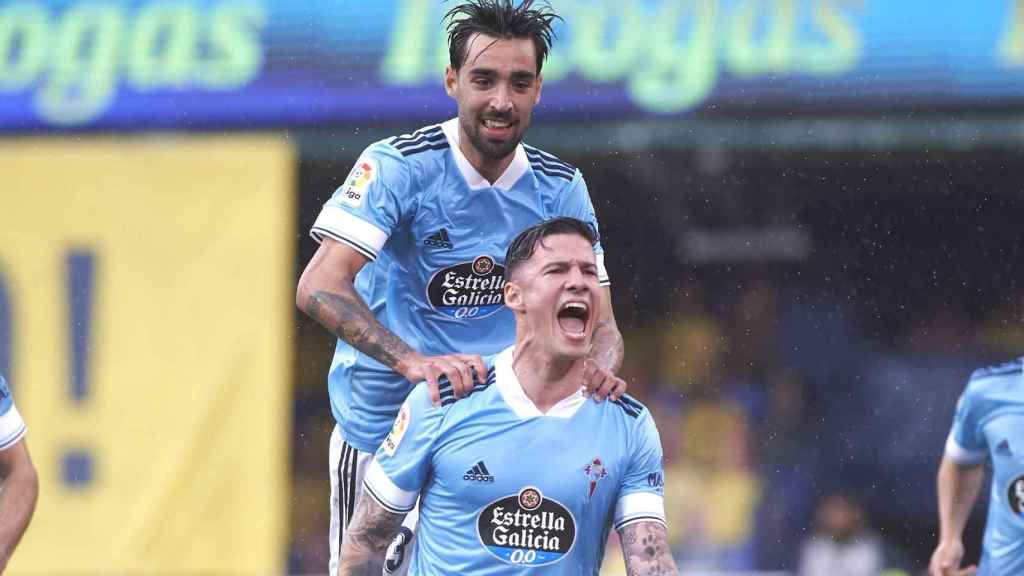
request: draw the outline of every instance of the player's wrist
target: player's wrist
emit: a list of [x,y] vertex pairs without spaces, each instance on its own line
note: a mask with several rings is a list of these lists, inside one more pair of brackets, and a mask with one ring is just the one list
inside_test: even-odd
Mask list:
[[409,381],[416,383],[423,380],[424,376],[422,373],[421,366],[426,357],[415,351],[412,351],[400,357],[395,367],[396,371]]

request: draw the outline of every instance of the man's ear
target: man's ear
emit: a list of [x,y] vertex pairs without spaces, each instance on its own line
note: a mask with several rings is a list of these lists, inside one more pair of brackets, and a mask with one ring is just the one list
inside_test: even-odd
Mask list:
[[521,311],[524,307],[522,287],[513,282],[507,282],[504,287],[504,297],[506,306],[514,311]]
[[457,72],[450,65],[446,67],[444,78],[444,84],[446,93],[452,98],[456,98]]

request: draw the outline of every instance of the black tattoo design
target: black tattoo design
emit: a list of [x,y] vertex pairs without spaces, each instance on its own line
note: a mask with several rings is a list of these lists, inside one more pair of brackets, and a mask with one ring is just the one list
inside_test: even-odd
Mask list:
[[338,287],[336,292],[317,291],[310,295],[305,307],[306,312],[339,338],[349,343],[355,348],[394,370],[398,371],[400,359],[413,351],[410,347],[397,336],[380,324],[366,305],[351,286],[344,285]]
[[398,533],[405,515],[389,512],[374,501],[371,497],[364,495],[359,499],[350,522],[344,534],[339,563],[339,576],[381,576],[387,548]]
[[623,528],[619,533],[628,576],[674,576],[678,573],[667,542],[667,531],[663,524],[656,522],[637,522]]

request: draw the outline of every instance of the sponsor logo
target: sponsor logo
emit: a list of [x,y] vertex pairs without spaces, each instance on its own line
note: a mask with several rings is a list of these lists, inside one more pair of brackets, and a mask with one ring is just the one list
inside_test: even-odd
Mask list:
[[383,445],[384,450],[389,456],[393,456],[409,426],[411,417],[408,405],[404,403],[393,425],[392,429],[384,440]]
[[450,240],[447,230],[445,228],[441,228],[440,230],[429,236],[424,240],[424,246],[439,248],[453,249],[453,244]]
[[1011,482],[1007,491],[1008,501],[1010,507],[1014,514],[1024,519],[1024,476],[1019,476]]
[[490,483],[494,482],[494,476],[490,474],[483,461],[480,461],[466,472],[463,477],[463,480],[469,481]]
[[545,497],[536,487],[526,487],[517,494],[507,496],[497,500],[484,507],[479,514],[477,521],[478,536],[483,546],[494,556],[503,562],[514,565],[541,566],[557,562],[569,554],[574,545],[577,533],[575,520],[570,511],[558,501]]
[[995,453],[1000,456],[1012,457],[1013,455],[1011,450],[1007,439],[1003,439],[996,447]]
[[647,477],[647,482],[650,487],[659,488],[664,487],[664,478],[662,473],[657,472],[655,473],[649,473]]
[[358,207],[362,205],[366,193],[371,182],[375,179],[377,171],[376,167],[371,159],[361,157],[356,163],[345,182],[339,190],[338,196],[342,202],[354,207]]
[[583,467],[583,470],[589,480],[588,500],[592,497],[597,487],[599,481],[607,477],[608,473],[601,460],[599,457],[595,457],[592,461]]
[[427,286],[427,298],[433,308],[449,317],[461,319],[486,317],[498,311],[504,304],[503,296],[504,278],[504,266],[497,264],[491,256],[482,255],[470,262],[463,262],[438,271],[431,278]]

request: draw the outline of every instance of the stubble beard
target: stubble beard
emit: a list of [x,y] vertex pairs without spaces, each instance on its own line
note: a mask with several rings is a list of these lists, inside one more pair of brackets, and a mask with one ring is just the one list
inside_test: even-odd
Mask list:
[[522,134],[515,134],[507,140],[499,142],[488,141],[481,136],[479,123],[475,121],[469,126],[463,125],[463,129],[469,140],[470,145],[484,158],[488,160],[498,161],[504,159],[513,153],[522,140]]

